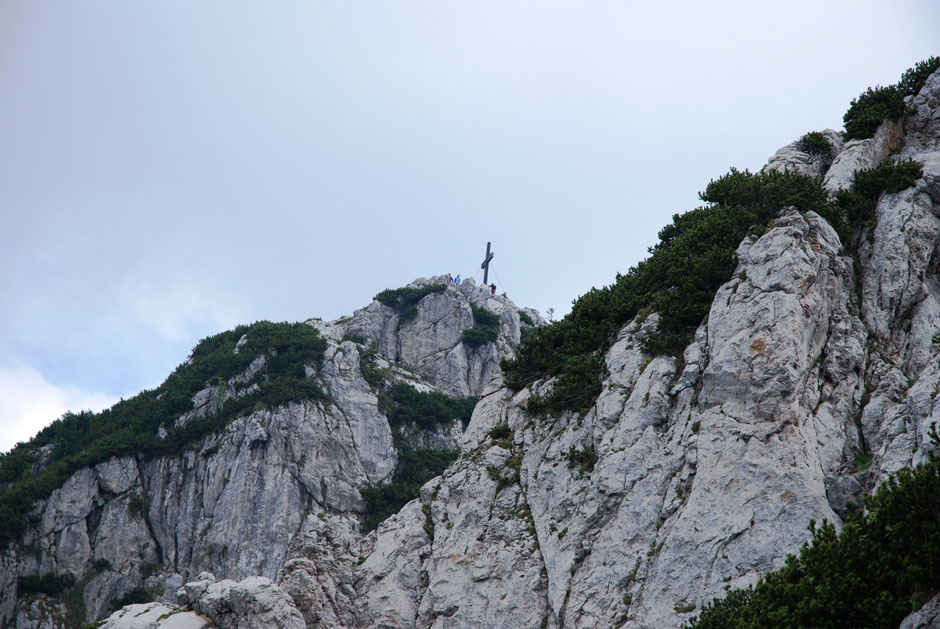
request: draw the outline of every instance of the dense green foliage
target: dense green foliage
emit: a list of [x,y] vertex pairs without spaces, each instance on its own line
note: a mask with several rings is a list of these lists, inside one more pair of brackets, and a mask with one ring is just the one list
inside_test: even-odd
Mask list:
[[432,284],[422,287],[404,287],[396,289],[386,289],[376,295],[374,299],[387,306],[396,310],[399,314],[399,323],[404,322],[417,317],[417,304],[426,296],[433,293],[443,293],[446,289],[446,284]]
[[360,493],[367,504],[367,512],[363,520],[364,530],[371,530],[388,517],[397,512],[407,503],[417,497],[421,486],[433,477],[442,473],[458,456],[459,451],[414,448],[402,434],[400,428],[407,425],[413,425],[423,430],[434,430],[438,425],[460,420],[464,427],[468,424],[478,397],[454,398],[435,391],[421,392],[406,383],[394,383],[379,392],[379,407],[386,415],[393,430],[399,462],[391,483],[381,486],[362,489]]
[[568,467],[573,468],[577,467],[582,473],[588,473],[592,472],[597,461],[596,448],[592,445],[581,448],[576,448],[573,444],[564,455],[567,460]]
[[899,83],[885,87],[878,86],[868,89],[851,102],[850,106],[843,119],[848,139],[860,139],[871,138],[882,123],[887,120],[900,118],[907,113],[904,97],[917,94],[929,76],[940,67],[940,58],[935,56],[918,63],[903,74]]
[[499,316],[473,304],[471,304],[473,315],[474,325],[463,332],[461,339],[463,343],[471,347],[477,347],[486,343],[493,342],[498,338],[499,328]]
[[843,117],[844,125],[848,139],[863,139],[873,137],[878,127],[886,120],[899,118],[907,112],[902,93],[896,86],[884,87],[878,86],[868,89],[851,102],[850,107]]
[[57,574],[53,572],[46,572],[48,573],[21,576],[18,580],[18,588],[21,595],[31,593],[43,593],[52,596],[58,596],[75,584],[75,577],[70,573]]
[[856,522],[847,524],[839,534],[829,522],[816,529],[812,522],[813,539],[801,549],[799,557],[790,556],[782,569],[764,576],[755,587],[736,591],[704,607],[701,615],[686,626],[691,629],[782,628],[815,627],[830,629],[862,627],[897,627],[902,619],[928,597],[940,589],[940,459],[935,458],[915,468],[902,470],[865,500],[869,513]]
[[507,439],[513,435],[511,428],[506,424],[498,424],[492,428],[488,433],[488,437],[497,441]]
[[[188,360],[176,368],[163,384],[98,413],[68,413],[45,428],[28,443],[22,443],[0,458],[0,480],[8,484],[0,493],[0,547],[16,537],[29,525],[28,515],[35,500],[46,497],[77,470],[106,460],[111,457],[135,453],[147,456],[174,455],[195,444],[205,435],[221,430],[228,422],[261,404],[273,407],[288,401],[308,399],[324,399],[325,395],[314,379],[306,377],[306,366],[319,367],[327,344],[314,327],[304,324],[262,322],[240,327],[202,340],[193,350]],[[265,357],[264,367],[245,385],[258,384],[258,391],[226,402],[212,415],[191,418],[182,426],[173,425],[180,416],[193,409],[193,396],[206,386],[220,383],[244,371],[261,354]],[[33,468],[39,448],[49,445],[52,450],[42,470],[34,474]],[[163,439],[157,435],[161,426],[168,432]]]
[[147,588],[139,586],[130,590],[122,596],[112,601],[110,605],[111,610],[117,610],[125,606],[135,604],[147,603],[155,600],[157,593],[152,591]]
[[862,223],[871,221],[874,217],[877,200],[883,193],[895,193],[910,187],[923,175],[922,165],[912,160],[908,160],[895,163],[886,161],[873,168],[855,172],[852,190],[840,190],[836,196],[839,205],[852,223]]
[[921,90],[931,74],[940,69],[940,56],[932,56],[927,59],[916,63],[914,67],[907,69],[896,86],[904,96],[915,95]]
[[833,148],[828,139],[821,132],[810,132],[801,137],[798,143],[798,149],[812,155],[819,155],[828,158],[832,158]]
[[400,462],[391,483],[381,486],[361,489],[360,493],[368,506],[368,510],[363,520],[363,530],[368,531],[373,530],[383,521],[391,515],[398,512],[405,504],[418,497],[421,486],[432,478],[441,474],[459,455],[459,450],[414,449],[407,441],[396,434],[396,445]]
[[798,174],[773,172],[758,174],[732,169],[730,173],[709,183],[700,198],[709,205],[673,217],[673,223],[660,230],[659,243],[650,249],[651,256],[631,269],[608,288],[593,289],[575,301],[570,313],[561,321],[534,329],[517,351],[515,359],[502,361],[508,385],[517,390],[543,377],[558,376],[550,393],[543,397],[530,398],[529,412],[553,412],[588,409],[600,391],[605,368],[602,356],[618,332],[629,320],[654,310],[661,315],[656,332],[643,339],[644,351],[653,355],[665,353],[680,354],[708,312],[717,287],[729,280],[737,264],[735,250],[749,231],[763,231],[782,209],[792,206],[803,212],[812,210],[823,216],[844,236],[846,229],[839,211],[816,179]]
[[390,425],[395,427],[414,423],[419,429],[434,430],[438,425],[449,423],[456,419],[460,420],[464,427],[468,424],[478,397],[454,398],[435,391],[421,392],[406,383],[394,383],[379,394],[380,409],[387,414]]

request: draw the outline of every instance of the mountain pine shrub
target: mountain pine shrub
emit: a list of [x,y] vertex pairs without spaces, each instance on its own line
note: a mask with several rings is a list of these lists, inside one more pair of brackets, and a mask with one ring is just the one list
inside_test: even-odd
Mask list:
[[865,139],[873,137],[879,126],[886,120],[898,119],[906,113],[907,109],[904,103],[904,96],[896,86],[881,87],[877,86],[868,89],[851,102],[850,106],[843,118],[847,139]]
[[826,218],[845,240],[847,229],[838,206],[833,204],[817,179],[799,174],[774,172],[754,174],[733,169],[726,175],[710,182],[700,197],[707,205],[674,217],[672,223],[660,230],[658,243],[649,249],[651,255],[603,289],[593,288],[574,302],[571,312],[561,321],[534,329],[517,350],[516,358],[502,361],[508,387],[518,390],[541,378],[557,377],[551,391],[543,397],[531,396],[527,409],[534,414],[588,410],[599,393],[606,368],[603,357],[621,328],[641,312],[659,312],[657,330],[642,340],[645,353],[680,355],[708,312],[716,290],[731,277],[737,264],[736,248],[748,233],[763,233],[780,211],[791,206],[802,212],[812,210]]
[[362,522],[364,533],[373,530],[383,521],[400,510],[406,504],[419,496],[421,487],[429,480],[441,474],[459,456],[459,450],[442,450],[415,448],[395,430],[395,444],[398,451],[399,463],[391,482],[385,485],[361,489],[360,493],[367,506],[367,510]]
[[375,300],[388,307],[395,309],[399,314],[400,323],[415,318],[417,314],[417,304],[426,296],[433,293],[443,293],[446,289],[446,284],[432,284],[421,287],[403,287],[396,289],[386,289],[374,296]]
[[904,618],[940,589],[940,459],[933,455],[929,461],[914,468],[901,470],[865,499],[868,514],[847,525],[838,534],[833,524],[825,522],[818,528],[811,521],[812,540],[801,548],[799,556],[789,556],[784,567],[763,577],[754,587],[736,591],[703,607],[702,614],[688,622],[685,629],[728,629],[817,627],[827,629],[846,629],[859,627],[896,628]]
[[499,329],[499,316],[473,304],[470,305],[473,313],[474,325],[462,333],[461,340],[464,344],[474,348],[487,343],[495,341],[498,337]]
[[884,193],[895,193],[910,187],[923,175],[922,165],[912,159],[894,163],[886,161],[873,168],[855,172],[852,188],[848,190],[840,190],[836,196],[837,202],[852,224],[870,223],[874,218],[877,201]]
[[886,120],[898,119],[907,113],[907,108],[903,101],[905,97],[917,94],[925,83],[928,77],[940,67],[940,57],[932,56],[926,60],[919,62],[913,67],[906,70],[897,84],[884,87],[878,86],[870,88],[853,100],[843,118],[847,139],[865,139],[873,137],[879,126]]
[[827,138],[821,132],[811,132],[804,135],[798,142],[798,149],[811,155],[819,155],[831,161],[833,151],[833,147]]
[[419,429],[432,430],[442,424],[446,424],[459,419],[464,427],[468,424],[478,399],[474,397],[459,398],[451,397],[436,391],[420,392],[412,386],[404,383],[395,383],[379,393],[379,408],[386,413],[390,426],[397,427],[414,423]]

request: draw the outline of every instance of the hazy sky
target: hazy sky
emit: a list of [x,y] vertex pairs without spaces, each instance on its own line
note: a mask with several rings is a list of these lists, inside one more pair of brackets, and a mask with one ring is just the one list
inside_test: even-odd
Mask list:
[[28,438],[67,409],[99,408],[161,382],[200,338],[254,320],[334,319],[368,304],[375,292],[433,274],[477,275],[487,240],[496,252],[491,278],[519,304],[564,313],[572,300],[592,287],[608,284],[642,258],[672,214],[696,207],[698,190],[733,166],[758,170],[775,150],[813,129],[838,128],[849,101],[869,85],[895,83],[906,67],[940,51],[940,2],[924,1],[651,2],[482,0],[287,2],[73,0],[58,2],[0,1],[0,451]]

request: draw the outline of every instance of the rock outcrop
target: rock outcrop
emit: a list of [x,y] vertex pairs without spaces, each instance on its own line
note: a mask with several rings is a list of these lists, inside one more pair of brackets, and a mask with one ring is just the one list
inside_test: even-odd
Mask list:
[[[356,621],[345,626],[678,627],[705,603],[776,568],[809,537],[809,520],[837,523],[891,471],[925,460],[929,427],[940,415],[934,399],[940,386],[937,259],[940,225],[937,185],[940,135],[935,129],[940,72],[912,99],[915,114],[904,121],[885,123],[872,140],[846,143],[828,168],[793,144],[777,153],[767,169],[789,169],[823,178],[831,191],[849,186],[854,169],[874,166],[896,148],[924,165],[924,175],[912,188],[879,198],[876,229],[859,247],[857,260],[847,255],[831,225],[813,213],[784,212],[767,233],[741,242],[735,276],[716,293],[709,316],[678,365],[672,357],[644,357],[639,340],[655,323],[655,316],[626,326],[606,355],[609,376],[594,407],[582,416],[569,413],[545,421],[525,413],[526,400],[551,386],[550,380],[514,394],[495,380],[484,394],[465,433],[460,458],[443,475],[425,486],[419,499],[388,520],[359,546],[364,558],[356,570]],[[936,615],[929,605],[906,622],[920,627]],[[508,425],[513,435],[507,442],[488,437],[497,425]],[[903,131],[909,126],[918,137],[908,143]]]
[[[237,581],[253,576],[275,579],[288,562],[292,548],[318,532],[323,517],[340,521],[344,535],[354,540],[360,536],[359,518],[366,508],[358,490],[390,481],[399,462],[392,432],[374,387],[363,378],[363,356],[389,380],[406,382],[423,391],[439,391],[452,396],[479,395],[486,380],[499,371],[499,359],[513,353],[521,334],[520,310],[508,300],[497,296],[469,281],[423,297],[412,318],[404,323],[396,310],[375,302],[346,319],[330,323],[310,320],[328,341],[322,366],[316,375],[328,397],[327,401],[299,401],[253,411],[232,421],[225,430],[172,457],[120,457],[77,472],[36,508],[40,523],[0,558],[0,624],[14,618],[40,615],[39,600],[16,596],[19,576],[51,573],[75,575],[82,582],[87,622],[106,616],[110,602],[143,590],[167,603],[175,603],[175,588],[204,570]],[[415,447],[442,449],[458,448],[462,427],[459,421],[428,430],[403,425],[402,430]],[[222,388],[208,387],[196,395],[193,416],[204,415],[216,407],[219,390],[231,398],[261,368],[262,358]],[[463,332],[475,325],[471,304],[498,315],[497,340],[469,348],[461,342]],[[416,281],[408,287],[418,288],[447,282],[444,277]],[[524,315],[530,322],[542,321],[531,309]],[[60,603],[52,599],[41,607],[53,608]],[[296,561],[287,570],[297,575]]]

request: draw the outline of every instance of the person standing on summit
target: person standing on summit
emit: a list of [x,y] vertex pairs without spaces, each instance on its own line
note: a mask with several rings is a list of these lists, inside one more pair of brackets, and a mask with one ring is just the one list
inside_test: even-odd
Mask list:
[[491,283],[490,286],[492,296],[496,294],[496,287],[495,283]]

